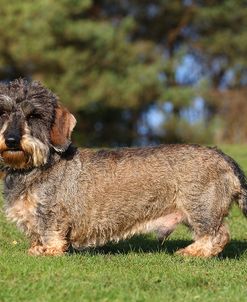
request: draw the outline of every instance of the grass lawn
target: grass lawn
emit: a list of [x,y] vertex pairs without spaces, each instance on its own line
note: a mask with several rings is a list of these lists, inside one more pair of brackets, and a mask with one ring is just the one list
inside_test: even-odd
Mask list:
[[[6,221],[1,210],[0,215],[0,302],[7,301],[19,302],[24,301],[121,301],[181,301],[185,302],[198,301],[234,301],[238,302],[247,301],[247,221],[235,206],[228,219],[230,226],[232,239],[220,256],[210,260],[182,258],[173,254],[178,248],[188,245],[191,240],[190,234],[185,227],[179,227],[169,239],[161,247],[153,236],[136,237],[127,241],[78,254],[70,254],[60,257],[31,257],[27,255],[28,243],[23,235],[18,232],[15,226]],[[239,162],[247,173],[247,147],[237,146],[226,146],[222,149]]]

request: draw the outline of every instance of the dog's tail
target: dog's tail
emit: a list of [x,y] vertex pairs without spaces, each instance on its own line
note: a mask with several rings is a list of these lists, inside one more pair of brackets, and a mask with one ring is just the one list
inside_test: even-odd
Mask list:
[[220,150],[216,149],[218,153],[220,153],[228,163],[232,169],[238,183],[234,186],[235,188],[232,198],[238,205],[242,211],[245,216],[247,217],[247,179],[245,174],[236,161],[229,156],[224,153]]
[[234,197],[234,199],[237,203],[241,209],[244,215],[247,217],[247,181],[245,173],[243,171],[235,161],[234,162],[235,175],[237,176],[240,183],[240,192],[237,193]]

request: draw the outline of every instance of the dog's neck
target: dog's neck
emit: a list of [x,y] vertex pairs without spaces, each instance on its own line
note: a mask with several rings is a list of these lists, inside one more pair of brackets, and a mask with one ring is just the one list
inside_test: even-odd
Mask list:
[[[54,162],[59,162],[59,155],[54,154],[44,166],[27,169],[12,169],[8,168],[5,172],[4,185],[4,195],[9,204],[15,202],[21,195],[29,190],[34,186],[41,184],[44,177],[44,171],[48,171],[55,166]],[[52,161],[52,166],[51,163],[51,159]]]
[[9,191],[15,190],[16,192],[20,192],[25,191],[25,189],[29,187],[36,182],[40,182],[44,174],[44,172],[54,168],[59,162],[64,161],[69,161],[73,159],[76,154],[78,149],[74,145],[70,144],[66,151],[61,153],[51,150],[49,157],[47,161],[43,166],[37,167],[32,167],[25,169],[12,169],[9,167],[4,168],[3,170],[5,173],[4,185],[4,189],[5,193]]
[[73,159],[73,158],[77,152],[78,148],[71,143],[65,151],[61,152],[55,151],[55,153],[57,153],[61,158],[62,159],[69,160]]

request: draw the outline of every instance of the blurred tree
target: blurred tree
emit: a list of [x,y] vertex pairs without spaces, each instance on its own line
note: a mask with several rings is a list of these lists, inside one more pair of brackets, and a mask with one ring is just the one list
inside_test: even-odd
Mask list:
[[[246,110],[247,61],[246,57],[247,47],[247,0],[228,0],[224,1],[218,0],[199,1],[201,0],[177,0],[173,1],[159,0],[146,0],[141,3],[137,1],[126,1],[121,1],[123,7],[134,14],[137,26],[133,35],[134,39],[142,39],[152,41],[161,48],[165,58],[163,66],[164,83],[166,87],[161,101],[171,103],[172,107],[166,115],[164,126],[164,141],[186,141],[209,142],[213,140],[217,142],[247,142],[247,122],[243,114]],[[204,102],[202,107],[203,117],[199,122],[196,116],[192,119],[187,118],[188,108],[193,110],[195,100],[193,95],[203,96]]]
[[[75,139],[82,145],[126,145],[154,142],[179,142],[183,141],[198,142],[209,142],[213,139],[239,142],[247,139],[247,124],[242,117],[241,122],[233,123],[239,116],[241,106],[245,106],[246,65],[247,35],[246,30],[247,10],[246,1],[220,0],[197,1],[189,0],[145,0],[141,1],[133,0],[72,0],[14,1],[0,0],[0,80],[10,80],[19,76],[40,80],[58,94],[63,102],[77,115],[78,123]],[[157,130],[157,123],[150,124],[150,113],[153,108],[158,108],[163,117]],[[199,102],[197,96],[202,96]],[[238,134],[241,128],[243,133]]]
[[[113,20],[117,17],[119,21],[131,15],[135,22],[135,26],[129,32],[130,41],[140,44],[141,48],[147,42],[160,51],[155,55],[157,56],[161,53],[162,59],[157,80],[161,83],[163,88],[156,99],[150,99],[149,106],[146,107],[144,113],[152,107],[154,102],[159,105],[159,109],[163,110],[164,120],[164,131],[155,131],[149,124],[147,120],[143,126],[147,129],[144,136],[149,140],[144,139],[144,143],[151,142],[176,142],[191,141],[204,142],[208,141],[210,129],[200,125],[200,129],[204,131],[198,137],[198,132],[195,126],[190,125],[190,122],[184,115],[185,110],[193,106],[195,91],[190,82],[186,82],[186,79],[178,80],[177,70],[185,54],[187,38],[183,31],[188,26],[191,24],[195,9],[193,5],[186,5],[185,1],[175,0],[176,1],[158,0],[145,0],[141,1],[135,0],[131,1],[125,0],[115,1],[108,0],[96,1],[106,15]],[[164,105],[168,104],[170,109],[168,113]]]
[[196,29],[196,38],[190,40],[194,55],[200,57],[200,64],[204,66],[204,72],[208,82],[208,88],[204,93],[208,106],[211,117],[216,117],[220,124],[216,130],[215,140],[221,142],[240,143],[247,142],[247,121],[245,118],[245,113],[247,109],[246,91],[247,77],[247,2],[243,0],[234,1],[230,0],[223,1],[210,0],[206,1],[196,1],[197,6],[195,16],[190,26]]
[[[63,0],[55,2],[50,0],[33,2],[32,0],[10,2],[12,1],[1,0],[0,23],[1,32],[0,51],[0,61],[1,65],[0,76],[2,80],[10,80],[17,77],[30,77],[41,81],[57,93],[68,107],[75,112],[79,119],[78,129],[85,133],[82,143],[90,144],[103,143],[117,144],[115,143],[130,144],[137,137],[136,122],[141,111],[145,110],[146,106],[160,96],[163,89],[161,83],[157,80],[161,65],[159,51],[153,47],[153,44],[147,41],[132,43],[128,40],[128,33],[135,25],[132,18],[127,17],[115,22],[102,13],[98,5],[89,0],[79,1]],[[110,134],[115,135],[113,139]]]

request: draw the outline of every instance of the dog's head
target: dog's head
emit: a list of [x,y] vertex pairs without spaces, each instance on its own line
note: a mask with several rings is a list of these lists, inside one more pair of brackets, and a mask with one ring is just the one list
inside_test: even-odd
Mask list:
[[70,144],[70,139],[71,133],[76,123],[74,116],[65,108],[58,103],[58,98],[50,91],[37,82],[30,82],[20,79],[7,84],[0,84],[0,155],[4,165],[14,169],[23,169],[41,166],[47,162],[51,149],[61,152],[66,150]]

